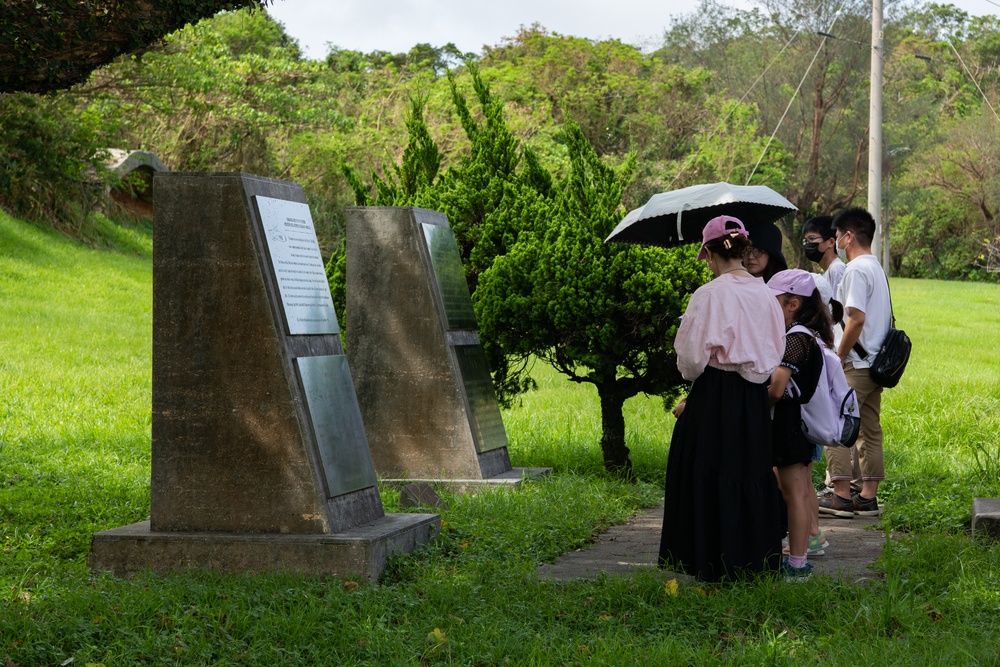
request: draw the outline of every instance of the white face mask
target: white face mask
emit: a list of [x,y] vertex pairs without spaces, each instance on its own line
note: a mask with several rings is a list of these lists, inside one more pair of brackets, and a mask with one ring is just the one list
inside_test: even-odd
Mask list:
[[[837,256],[843,261],[846,262],[848,261],[846,249],[840,247],[839,241],[835,241],[835,247]],[[841,239],[844,237],[842,235]]]

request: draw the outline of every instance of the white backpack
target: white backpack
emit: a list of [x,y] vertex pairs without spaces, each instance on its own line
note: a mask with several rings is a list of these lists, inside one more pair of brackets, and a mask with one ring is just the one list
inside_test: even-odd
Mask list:
[[[857,439],[860,426],[859,410],[855,390],[849,387],[838,355],[805,326],[795,325],[787,333],[799,332],[806,333],[814,337],[823,356],[823,368],[813,395],[807,402],[801,404],[802,431],[808,441],[817,445],[851,447]],[[791,378],[787,390],[794,399],[803,393]]]

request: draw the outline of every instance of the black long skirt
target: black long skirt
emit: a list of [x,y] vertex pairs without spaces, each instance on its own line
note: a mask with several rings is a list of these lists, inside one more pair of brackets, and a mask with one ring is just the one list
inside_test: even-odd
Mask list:
[[772,434],[766,386],[746,381],[736,373],[708,367],[694,382],[684,410],[674,427],[666,472],[664,521],[659,556],[661,566],[673,568],[706,581],[732,580],[777,570],[780,563],[781,535],[779,509],[780,495],[772,469]]

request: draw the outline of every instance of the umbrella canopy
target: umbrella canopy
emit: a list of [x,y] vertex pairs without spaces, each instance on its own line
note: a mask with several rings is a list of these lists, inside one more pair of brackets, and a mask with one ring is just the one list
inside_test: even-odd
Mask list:
[[619,242],[670,247],[701,241],[702,230],[708,221],[720,215],[732,215],[743,222],[753,238],[754,226],[770,223],[787,214],[798,210],[796,206],[767,186],[742,186],[722,182],[693,186],[652,196],[644,206],[629,212],[604,242]]

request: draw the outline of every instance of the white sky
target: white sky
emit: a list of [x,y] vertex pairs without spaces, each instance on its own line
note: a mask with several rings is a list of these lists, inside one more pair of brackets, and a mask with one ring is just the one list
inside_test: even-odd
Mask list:
[[[288,32],[298,40],[306,56],[315,59],[325,58],[328,42],[343,48],[365,52],[380,50],[396,53],[406,52],[417,43],[425,42],[437,47],[453,41],[461,51],[479,53],[484,45],[497,45],[503,38],[515,35],[520,27],[538,22],[551,32],[594,39],[613,37],[638,46],[656,46],[672,15],[686,14],[697,8],[698,0],[508,0],[485,2],[481,0],[269,0],[268,12],[284,24]],[[973,15],[1000,14],[1000,0],[950,0],[953,4]],[[746,8],[753,6],[753,0],[720,0],[732,6]],[[944,5],[949,0],[936,0]]]

